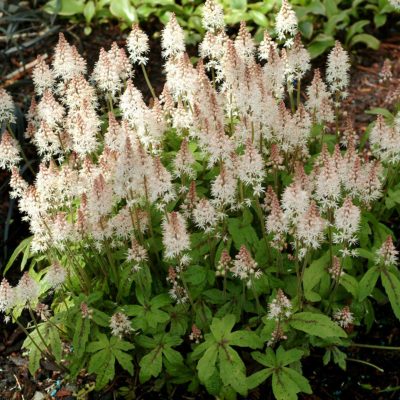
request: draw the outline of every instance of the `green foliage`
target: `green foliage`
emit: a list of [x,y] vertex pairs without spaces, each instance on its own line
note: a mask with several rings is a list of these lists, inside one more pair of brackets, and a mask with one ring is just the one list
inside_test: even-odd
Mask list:
[[296,329],[307,333],[311,335],[317,336],[322,338],[337,337],[347,337],[346,332],[343,331],[338,325],[331,321],[331,319],[324,315],[310,312],[302,312],[293,315],[289,321],[290,326]]
[[[303,36],[308,42],[308,49],[313,58],[325,53],[334,45],[335,40],[341,40],[346,48],[352,48],[361,44],[375,50],[379,48],[380,42],[374,35],[386,22],[389,14],[395,11],[387,0],[295,0],[291,2],[299,19],[299,28]],[[152,17],[157,19],[162,23],[166,23],[169,12],[174,12],[177,16],[179,22],[185,30],[189,43],[197,43],[204,32],[201,21],[203,2],[199,0],[178,2],[171,0],[102,0],[98,1],[88,0],[50,0],[43,9],[49,13],[75,19],[82,19],[86,22],[85,34],[91,34],[93,22],[101,23],[112,18],[119,20],[123,29],[129,26],[134,22],[144,23]],[[226,15],[225,20],[228,25],[233,25],[245,20],[252,31],[257,41],[261,41],[264,29],[273,27],[273,22],[270,18],[272,11],[277,11],[281,2],[277,0],[271,0],[266,2],[241,0],[221,0]]]
[[166,306],[171,303],[171,298],[166,294],[161,294],[151,299],[148,303],[136,305],[129,305],[124,308],[126,315],[134,317],[132,325],[136,329],[141,329],[144,333],[153,332],[159,323],[160,324],[166,323],[170,318],[169,314],[159,309]]
[[99,334],[96,341],[91,342],[87,347],[87,351],[92,354],[89,361],[88,372],[96,374],[96,389],[101,389],[110,381],[114,378],[115,372],[115,361],[117,360],[121,367],[131,375],[133,375],[134,369],[132,361],[133,357],[127,352],[133,349],[134,347],[131,343],[121,340],[114,336],[109,340],[105,334]]
[[275,354],[271,348],[267,348],[266,353],[253,352],[252,357],[259,363],[267,368],[261,370],[248,377],[247,382],[249,388],[254,388],[258,386],[272,375],[272,390],[277,400],[295,400],[298,398],[297,394],[301,392],[311,394],[312,390],[307,379],[303,377],[297,368],[293,367],[303,356],[303,351],[295,349],[287,351],[280,345]]
[[193,356],[197,358],[204,353],[198,362],[197,367],[200,382],[206,385],[210,380],[216,377],[220,379],[220,385],[229,386],[233,388],[239,394],[246,396],[248,389],[246,382],[246,370],[245,365],[237,351],[232,348],[232,346],[246,347],[255,349],[263,347],[263,343],[255,332],[247,330],[236,331],[232,332],[236,320],[234,314],[228,314],[223,319],[214,318],[210,326],[211,333],[205,336],[205,342],[198,346],[193,352]]
[[381,276],[382,284],[385,289],[387,295],[391,304],[393,311],[397,318],[400,320],[400,279],[394,273],[386,269],[382,269]]
[[368,32],[374,33],[385,24],[388,13],[395,11],[386,0],[359,0],[355,1],[339,0],[311,0],[309,1],[299,1],[296,11],[300,21],[299,26],[302,33],[310,42],[308,48],[313,58],[322,54],[332,47],[335,40],[339,39],[344,42],[345,47],[352,48],[360,43],[374,50],[379,49],[380,43],[378,39]]
[[137,343],[143,347],[150,350],[146,355],[142,357],[139,363],[141,368],[139,376],[141,383],[147,382],[151,377],[158,377],[162,371],[162,366],[164,365],[167,371],[173,375],[176,375],[184,367],[182,355],[171,347],[176,346],[182,343],[182,339],[175,335],[169,334],[156,334],[153,338],[142,336],[138,338]]

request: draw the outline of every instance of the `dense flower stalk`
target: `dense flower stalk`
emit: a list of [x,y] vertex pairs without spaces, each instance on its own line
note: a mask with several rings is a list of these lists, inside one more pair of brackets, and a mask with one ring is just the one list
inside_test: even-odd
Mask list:
[[297,33],[298,27],[298,23],[296,15],[290,4],[288,0],[283,0],[281,8],[276,18],[276,24],[275,28],[278,35],[279,40],[284,40],[288,37],[292,37]]
[[165,258],[174,258],[180,255],[185,251],[190,249],[190,243],[189,236],[187,232],[186,223],[182,215],[176,212],[172,212],[165,217],[162,224],[163,232],[163,242],[165,249]]
[[326,78],[330,86],[330,91],[333,93],[339,93],[340,91],[342,98],[347,96],[346,90],[349,84],[349,71],[350,67],[348,54],[343,48],[340,42],[336,41],[334,48],[331,51],[328,56]]

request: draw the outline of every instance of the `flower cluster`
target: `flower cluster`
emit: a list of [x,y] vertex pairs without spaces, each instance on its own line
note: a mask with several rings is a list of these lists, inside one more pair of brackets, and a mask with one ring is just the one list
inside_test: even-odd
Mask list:
[[241,246],[239,253],[236,256],[233,262],[233,266],[231,270],[234,276],[246,282],[246,284],[250,287],[252,283],[252,279],[256,279],[260,277],[262,273],[260,269],[258,269],[258,265],[253,259],[248,251],[245,246]]
[[281,289],[279,289],[275,298],[269,303],[268,308],[268,319],[279,321],[280,320],[286,319],[290,317],[292,313],[292,305],[290,301]]
[[38,301],[40,287],[38,283],[32,278],[30,274],[26,272],[23,275],[16,286],[12,287],[9,283],[6,278],[3,278],[0,285],[0,311],[6,314],[16,307],[30,307],[35,308]]
[[14,166],[18,165],[21,160],[19,145],[16,139],[14,139],[6,130],[1,137],[0,146],[0,168],[7,169],[11,170]]
[[333,317],[341,327],[346,328],[350,327],[353,323],[354,319],[353,315],[348,306],[346,306],[342,309],[338,310],[335,312]]
[[398,251],[395,247],[391,236],[388,236],[384,243],[382,245],[376,252],[376,265],[392,266],[396,265],[398,261]]
[[110,320],[110,326],[112,334],[121,338],[125,335],[129,335],[133,330],[131,323],[126,315],[122,312],[118,312],[114,314],[113,314]]

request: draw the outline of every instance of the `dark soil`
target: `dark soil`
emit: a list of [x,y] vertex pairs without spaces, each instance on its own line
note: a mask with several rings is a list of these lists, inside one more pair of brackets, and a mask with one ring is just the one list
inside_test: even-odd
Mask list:
[[[354,362],[348,362],[346,372],[333,364],[322,366],[322,353],[304,360],[303,365],[304,374],[310,381],[314,394],[300,397],[309,400],[369,400],[400,399],[400,352],[376,350],[361,348],[346,349],[349,358],[370,362],[385,371],[380,372],[372,367]],[[400,93],[400,36],[393,36],[383,41],[379,51],[361,50],[353,59],[351,86],[345,107],[356,131],[360,134],[364,133],[369,123],[375,119],[374,115],[364,113],[364,111],[376,107],[391,108]],[[85,36],[79,26],[72,27],[58,22],[58,27],[43,39],[19,51],[6,54],[9,44],[0,54],[0,62],[3,79],[0,84],[12,94],[21,112],[19,136],[23,134],[23,121],[22,116],[27,110],[33,91],[29,70],[20,72],[15,78],[10,77],[14,72],[35,59],[37,55],[47,53],[50,61],[52,54],[52,50],[58,39],[58,31],[64,32],[68,41],[76,45],[91,66],[96,61],[101,47],[108,49],[114,40],[123,47],[127,33],[120,31],[117,25],[109,24],[97,27],[89,37]],[[20,350],[24,337],[23,333],[13,325],[0,324],[0,400],[15,399],[32,399],[36,392],[56,394],[58,399],[70,400],[73,388],[63,383],[60,376],[45,364],[34,379],[27,371],[27,361],[21,354]],[[6,261],[21,239],[27,236],[28,230],[26,224],[22,223],[15,204],[9,199],[7,192],[8,173],[0,172],[0,270],[3,270]],[[359,343],[381,345],[400,346],[400,327],[389,306],[379,306],[376,311],[377,320],[371,331],[362,335],[358,339]],[[149,64],[147,70],[157,93],[161,92],[164,80],[162,73],[159,40],[151,40],[152,45]],[[249,399],[273,399],[269,386],[265,386],[249,394]],[[390,81],[382,82],[379,74],[385,59],[389,58],[393,76]],[[141,73],[137,71],[134,80],[135,85],[144,93],[148,101],[150,95]],[[184,388],[178,388],[173,399],[209,399],[207,395],[192,396],[183,392]],[[143,393],[136,395],[142,399],[167,399],[167,394],[156,395],[148,392],[149,388],[143,388]],[[106,399],[115,398],[112,390],[91,398]],[[157,32],[160,28],[151,23],[144,29],[148,32]],[[90,381],[90,377],[82,376],[80,382],[80,388]],[[10,279],[16,279],[18,274],[14,272]],[[121,385],[126,384],[122,374]],[[31,178],[26,171],[27,179]]]

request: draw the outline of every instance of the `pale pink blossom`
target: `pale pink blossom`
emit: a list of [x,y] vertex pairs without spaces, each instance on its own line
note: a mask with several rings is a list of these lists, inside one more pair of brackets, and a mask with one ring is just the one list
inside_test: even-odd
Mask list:
[[10,170],[17,165],[18,165],[22,158],[20,154],[20,147],[18,142],[5,130],[1,138],[0,145],[0,168]]
[[174,57],[182,54],[185,50],[184,37],[184,33],[178,22],[174,13],[172,13],[170,17],[169,21],[165,27],[162,32],[161,41],[161,46],[163,50],[163,56],[166,58]]
[[279,289],[275,298],[268,305],[268,311],[267,318],[273,320],[279,321],[280,320],[289,318],[292,314],[292,305],[290,301],[281,289]]
[[289,37],[293,37],[298,31],[298,23],[296,15],[288,0],[283,0],[281,8],[279,12],[276,17],[275,29],[278,35],[279,40],[285,40]]
[[163,237],[163,243],[165,250],[165,258],[175,258],[181,255],[184,251],[188,251],[190,248],[190,239],[187,230],[186,222],[181,214],[177,212],[172,212],[167,214],[162,223]]
[[222,6],[213,0],[206,0],[203,8],[203,12],[202,25],[206,30],[211,32],[215,32],[223,30],[225,26],[223,10]]
[[127,316],[122,312],[115,312],[117,313],[113,314],[110,320],[110,326],[112,335],[116,336],[121,338],[130,334],[133,330],[131,323]]
[[132,63],[145,65],[148,60],[147,54],[149,53],[150,47],[149,49],[148,37],[140,28],[138,24],[134,24],[130,33],[127,39],[127,46]]
[[4,89],[0,87],[0,125],[4,122],[13,123],[15,123],[16,120],[14,114],[15,108],[14,103],[11,97],[8,92]]

